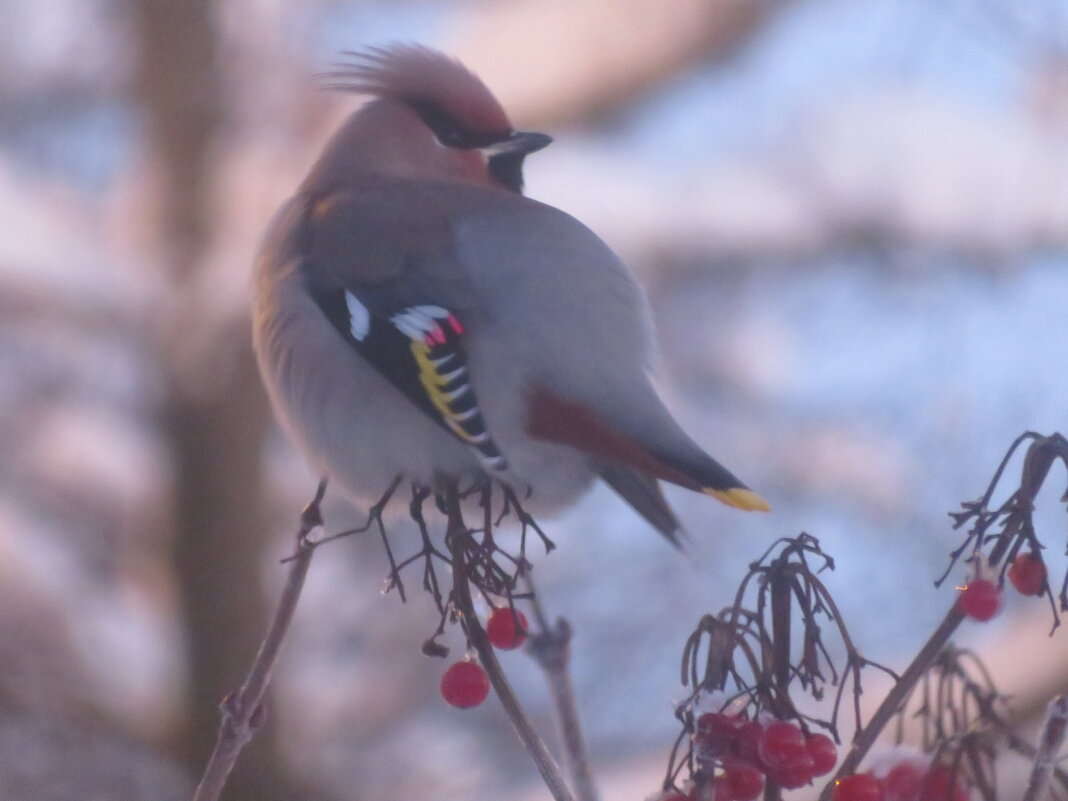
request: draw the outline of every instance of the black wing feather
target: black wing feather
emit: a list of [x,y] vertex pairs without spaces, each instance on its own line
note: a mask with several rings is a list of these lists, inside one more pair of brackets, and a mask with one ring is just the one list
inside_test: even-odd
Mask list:
[[470,447],[483,465],[494,470],[504,470],[508,465],[488,432],[468,375],[466,354],[462,343],[463,325],[448,310],[430,304],[388,308],[380,293],[360,293],[344,288],[309,285],[309,290],[316,303],[335,329],[352,348],[432,420]]

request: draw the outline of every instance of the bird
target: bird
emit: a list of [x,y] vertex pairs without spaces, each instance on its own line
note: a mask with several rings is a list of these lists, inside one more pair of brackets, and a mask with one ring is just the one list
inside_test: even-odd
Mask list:
[[363,96],[364,102],[339,127],[297,190],[271,221],[254,266],[253,341],[261,374],[279,423],[320,474],[335,480],[358,500],[379,497],[399,476],[432,490],[446,482],[484,482],[509,488],[539,515],[566,509],[599,477],[676,546],[681,525],[662,493],[661,480],[703,493],[738,509],[769,511],[768,504],[686,435],[655,391],[648,372],[654,339],[648,302],[629,270],[601,239],[573,216],[523,195],[524,158],[552,143],[546,134],[516,130],[488,86],[456,59],[422,45],[398,43],[348,51],[327,77],[327,88]]

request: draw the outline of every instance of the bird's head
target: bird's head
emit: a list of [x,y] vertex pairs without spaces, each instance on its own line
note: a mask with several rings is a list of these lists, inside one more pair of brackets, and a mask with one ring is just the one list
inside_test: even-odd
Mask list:
[[451,181],[502,187],[518,193],[523,187],[522,167],[525,156],[548,145],[553,140],[545,134],[515,131],[502,107],[481,80],[456,60],[426,47],[405,44],[370,48],[344,54],[348,59],[327,75],[329,88],[370,96],[371,100],[352,116],[331,144],[333,167],[346,167],[393,177]]

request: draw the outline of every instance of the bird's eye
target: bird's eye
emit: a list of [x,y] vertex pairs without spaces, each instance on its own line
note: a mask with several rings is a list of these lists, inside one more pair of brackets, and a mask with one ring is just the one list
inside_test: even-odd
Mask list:
[[436,104],[425,102],[412,103],[415,110],[440,143],[446,147],[459,148],[468,147],[466,133],[454,117]]
[[417,101],[410,104],[441,145],[451,148],[462,149],[472,149],[483,148],[501,141],[510,135],[511,131],[488,133],[473,131],[465,126],[450,113],[437,104],[425,101]]
[[463,132],[455,128],[446,128],[435,132],[435,135],[442,144],[448,147],[462,147],[464,143],[464,136]]

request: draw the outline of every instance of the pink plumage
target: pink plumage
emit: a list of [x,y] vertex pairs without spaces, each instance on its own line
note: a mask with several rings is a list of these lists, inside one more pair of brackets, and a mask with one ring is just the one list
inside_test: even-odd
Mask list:
[[459,62],[441,53],[422,46],[409,44],[396,44],[380,47],[369,47],[364,50],[343,52],[351,61],[337,64],[335,69],[325,74],[328,88],[377,97],[390,97],[410,102],[424,102],[436,104],[475,131],[493,133],[511,131],[512,125],[500,104],[480,79]]

